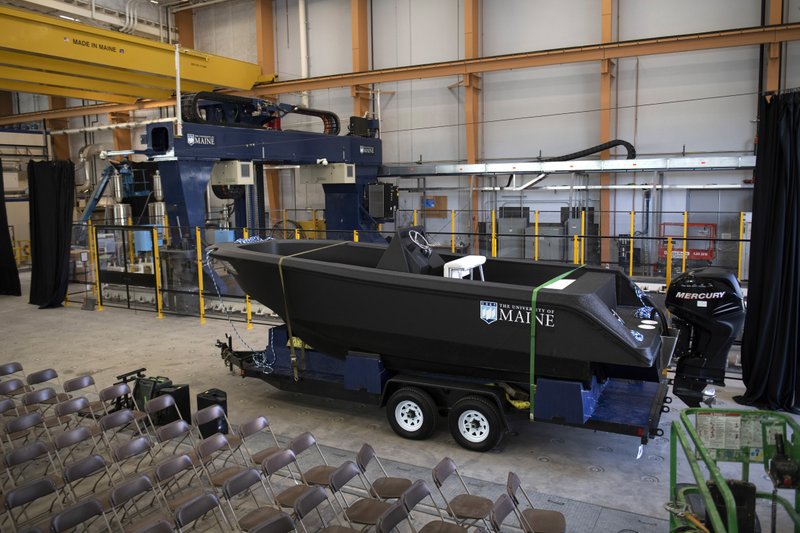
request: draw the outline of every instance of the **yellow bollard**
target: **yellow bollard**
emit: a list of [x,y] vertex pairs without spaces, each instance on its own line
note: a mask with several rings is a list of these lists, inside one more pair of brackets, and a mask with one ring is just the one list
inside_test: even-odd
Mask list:
[[451,253],[455,253],[455,210],[451,210]]
[[666,285],[668,289],[670,285],[672,277],[672,271],[671,273],[672,265],[672,255],[673,245],[672,238],[668,237],[667,241],[666,262]]
[[96,246],[96,229],[92,224],[91,220],[89,219],[87,229],[89,245],[89,258],[91,265],[92,272],[94,280],[93,287],[97,304],[96,309],[98,311],[102,311],[103,307],[101,303],[100,295],[99,266],[99,255]]
[[199,309],[200,323],[205,325],[205,314],[204,297],[203,293],[204,289],[203,278],[203,270],[202,245],[200,227],[195,227],[196,239],[196,253],[197,259],[198,281],[198,291]]
[[412,225],[416,226],[417,224],[417,210],[415,209],[413,210],[412,219]]
[[497,245],[496,222],[496,215],[495,210],[491,210],[491,251],[492,257],[497,257]]
[[166,246],[169,246],[171,242],[170,234],[169,229],[168,216],[165,212],[163,219],[163,226],[164,242]]
[[742,265],[743,259],[744,231],[745,213],[740,211],[739,237],[738,250],[737,273],[737,277],[740,281],[742,277],[743,263]]
[[152,229],[153,247],[153,268],[155,273],[156,289],[157,316],[160,321],[163,317],[162,304],[161,283],[159,250],[158,241],[158,233],[155,227]]
[[[128,240],[129,254],[129,266],[128,271],[132,272],[135,261],[134,240],[134,231],[130,230],[126,232],[129,236]],[[128,216],[127,221],[128,226],[132,226],[132,218]]]
[[353,230],[353,242],[358,243],[359,241],[359,237],[358,230]]
[[585,227],[586,229],[585,221],[585,217],[586,213],[585,209],[581,209],[581,236],[580,243],[581,241],[580,256],[580,260],[581,264],[585,264]]
[[[252,317],[251,300],[248,294],[246,294],[245,297],[246,310],[246,314],[247,328],[248,330],[253,328],[252,321]],[[249,239],[249,233],[247,228],[243,228],[243,239]]]
[[630,230],[629,253],[629,277],[633,277],[633,270],[634,260],[633,262],[634,254],[634,211],[630,211]]
[[282,217],[283,223],[282,221],[283,231],[283,239],[287,238],[286,234],[287,222],[287,210],[283,208],[282,213]]
[[299,228],[295,228],[294,233],[294,239],[296,240],[300,240],[300,232]]
[[686,263],[688,252],[687,232],[688,228],[688,212],[684,210],[683,217],[683,238],[682,261],[682,267],[681,272],[686,272]]
[[534,260],[537,261],[539,260],[539,212],[537,209],[535,212],[535,226],[534,233],[535,231],[534,240]]
[[577,234],[573,235],[573,264],[578,265],[579,263],[579,237]]

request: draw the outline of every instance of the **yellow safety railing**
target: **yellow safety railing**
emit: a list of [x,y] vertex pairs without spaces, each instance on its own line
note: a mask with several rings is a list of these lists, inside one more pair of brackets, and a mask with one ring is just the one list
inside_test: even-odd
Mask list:
[[99,256],[96,246],[96,228],[92,225],[92,221],[89,219],[87,229],[87,237],[89,245],[89,257],[91,265],[91,271],[94,282],[92,285],[97,304],[95,309],[102,312],[103,308],[101,301],[101,293],[99,277]]
[[456,218],[455,210],[451,210],[451,253],[455,253],[455,216]]
[[[249,294],[245,294],[245,300],[246,314],[247,328],[248,330],[253,328],[252,321],[252,313],[251,300]],[[243,238],[248,240],[249,236],[248,228],[243,228]]]
[[155,227],[152,229],[153,249],[153,259],[154,263],[153,268],[155,273],[156,289],[157,316],[159,320],[163,318],[162,299],[161,287],[160,264],[158,233]]
[[497,244],[496,221],[496,214],[495,210],[491,210],[491,253],[492,257],[497,257]]
[[539,260],[539,212],[537,209],[535,212],[535,223],[534,234],[535,232],[534,241],[534,260],[537,261]]
[[205,307],[203,291],[204,291],[203,274],[203,266],[202,249],[201,232],[199,227],[195,227],[196,247],[198,282],[198,298],[200,323],[205,325]]
[[417,221],[417,210],[415,209],[413,210],[412,219],[412,225],[416,226],[418,224]]
[[579,256],[580,258],[579,249],[579,235],[575,234],[574,236],[573,234],[573,264],[578,265],[579,263]]
[[358,241],[359,243],[359,235],[358,230],[353,230],[353,242],[357,243]]
[[300,232],[299,228],[295,228],[294,233],[294,239],[296,240],[300,240]]
[[683,240],[682,257],[682,261],[681,272],[686,272],[686,263],[688,252],[687,234],[688,230],[688,212],[684,210],[683,215]]
[[585,209],[581,209],[581,236],[580,263],[585,265],[585,255],[586,241],[585,237],[586,233],[586,213]]
[[665,282],[667,287],[669,287],[671,283],[672,275],[672,254],[673,246],[672,237],[668,237],[667,240],[666,256],[665,260],[666,264],[666,278]]

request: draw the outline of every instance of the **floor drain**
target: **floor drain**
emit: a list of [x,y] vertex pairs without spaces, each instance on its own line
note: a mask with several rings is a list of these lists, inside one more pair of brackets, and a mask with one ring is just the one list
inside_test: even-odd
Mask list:
[[589,471],[598,473],[603,472],[604,472],[604,469],[601,467],[596,465],[592,465],[588,467],[588,469]]
[[665,459],[661,456],[657,455],[648,455],[647,458],[648,460],[656,462],[663,462],[664,460]]
[[538,461],[543,462],[550,462],[551,460],[549,457],[545,456],[539,456],[537,459]]
[[639,479],[644,482],[649,483],[654,483],[654,484],[659,482],[659,478],[652,476],[643,476]]
[[613,449],[611,447],[605,446],[601,446],[597,447],[597,450],[603,452],[609,452],[607,453],[613,452]]

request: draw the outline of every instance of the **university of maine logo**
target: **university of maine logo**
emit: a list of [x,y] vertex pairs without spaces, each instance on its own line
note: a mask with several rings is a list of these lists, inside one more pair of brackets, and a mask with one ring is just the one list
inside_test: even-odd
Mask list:
[[496,302],[484,301],[480,301],[480,318],[488,324],[490,324],[496,321],[498,317],[498,306]]

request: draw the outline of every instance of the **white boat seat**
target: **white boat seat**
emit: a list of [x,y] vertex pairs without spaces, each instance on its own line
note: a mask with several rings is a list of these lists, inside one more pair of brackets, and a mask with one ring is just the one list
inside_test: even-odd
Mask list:
[[444,264],[444,277],[451,278],[462,279],[468,275],[473,280],[473,269],[478,267],[480,275],[480,280],[484,280],[483,268],[482,266],[486,261],[486,257],[482,255],[468,255]]

